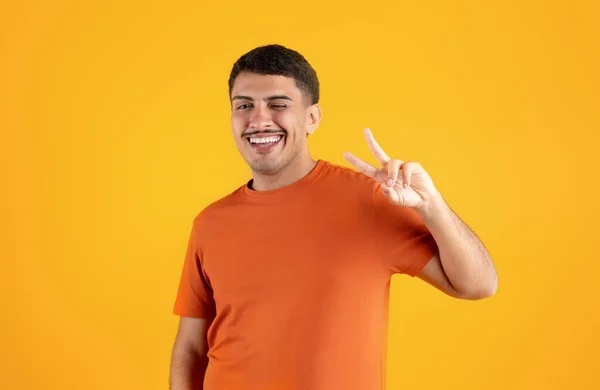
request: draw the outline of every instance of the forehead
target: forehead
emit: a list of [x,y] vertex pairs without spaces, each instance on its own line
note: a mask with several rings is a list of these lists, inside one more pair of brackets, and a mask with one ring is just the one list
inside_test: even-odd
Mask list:
[[301,90],[296,86],[295,80],[291,78],[279,75],[263,75],[247,72],[241,72],[236,78],[233,85],[231,96],[242,95],[258,98],[270,95],[287,95],[291,97],[301,97]]

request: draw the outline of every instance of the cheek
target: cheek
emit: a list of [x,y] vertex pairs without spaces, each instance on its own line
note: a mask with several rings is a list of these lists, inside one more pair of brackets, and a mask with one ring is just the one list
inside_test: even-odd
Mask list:
[[242,134],[245,130],[247,127],[247,121],[245,117],[238,115],[232,115],[231,120],[231,126],[234,133],[235,134]]
[[280,112],[273,116],[273,121],[278,127],[282,128],[288,132],[288,136],[293,136],[293,134],[303,129],[304,125],[303,117],[297,114],[290,111],[285,112]]

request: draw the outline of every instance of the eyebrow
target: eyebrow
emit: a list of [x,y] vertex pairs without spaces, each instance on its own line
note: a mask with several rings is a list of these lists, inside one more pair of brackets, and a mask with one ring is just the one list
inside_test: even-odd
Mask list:
[[[293,101],[293,99],[285,95],[274,95],[268,97],[264,99],[265,101],[280,100],[286,100]],[[243,100],[254,101],[254,98],[247,96],[241,95],[237,95],[232,98],[232,102],[234,100]]]

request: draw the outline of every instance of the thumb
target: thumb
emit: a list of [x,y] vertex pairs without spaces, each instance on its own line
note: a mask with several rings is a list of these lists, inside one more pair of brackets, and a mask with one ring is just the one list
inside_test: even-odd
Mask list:
[[400,207],[403,203],[403,199],[401,195],[392,187],[388,187],[384,182],[380,184],[382,192],[385,198],[391,203],[395,205],[400,205]]

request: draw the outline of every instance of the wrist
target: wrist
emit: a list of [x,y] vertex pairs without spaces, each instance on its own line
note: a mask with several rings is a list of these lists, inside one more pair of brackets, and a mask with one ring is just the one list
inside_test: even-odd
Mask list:
[[422,203],[416,210],[419,215],[423,221],[427,224],[434,220],[438,216],[443,212],[445,202],[440,192],[436,190],[431,196]]

